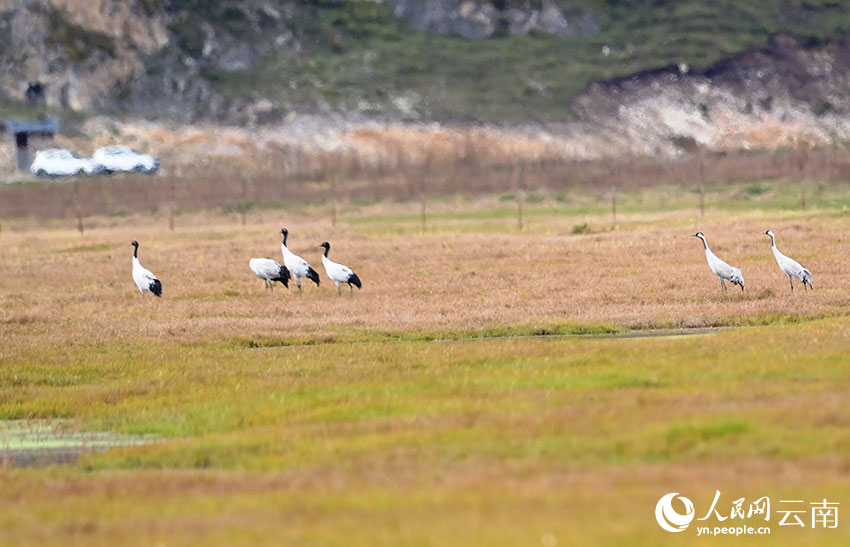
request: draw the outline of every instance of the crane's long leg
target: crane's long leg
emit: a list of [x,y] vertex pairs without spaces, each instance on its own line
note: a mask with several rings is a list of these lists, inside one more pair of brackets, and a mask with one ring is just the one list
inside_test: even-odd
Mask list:
[[724,279],[722,278],[720,279],[722,288],[724,293],[728,292],[727,291]]
[[300,281],[300,277],[296,277],[296,281],[299,293],[303,292],[302,291],[302,286]]
[[803,284],[804,286],[804,291],[807,292],[808,288],[807,289],[807,284],[804,280]]
[[350,292],[350,297],[353,298],[353,287],[350,282],[349,284]]
[[791,286],[791,291],[793,294],[794,289],[793,285],[793,281],[792,276],[789,275],[789,282]]
[[338,289],[338,296],[341,296],[341,284],[338,282],[336,282],[336,285]]

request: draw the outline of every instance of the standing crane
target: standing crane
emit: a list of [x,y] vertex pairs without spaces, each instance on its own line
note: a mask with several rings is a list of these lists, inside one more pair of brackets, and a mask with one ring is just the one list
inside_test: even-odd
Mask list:
[[805,287],[813,288],[812,283],[812,273],[794,260],[786,256],[779,251],[775,243],[775,236],[773,230],[768,230],[764,233],[771,238],[772,246],[772,250],[780,269],[788,276],[792,294],[794,290],[793,281],[793,277],[797,277],[804,285],[804,290],[808,289]]
[[132,276],[142,295],[147,291],[158,297],[162,297],[162,284],[152,272],[142,266],[138,258],[138,251],[139,243],[135,239],[130,245],[134,247],[134,253],[132,261]]
[[288,229],[284,227],[281,231],[283,239],[281,247],[284,260],[284,264],[289,271],[291,275],[295,280],[300,294],[302,290],[301,278],[304,277],[314,281],[318,287],[321,281],[318,274],[307,261],[291,252],[287,247]]
[[720,278],[722,288],[724,293],[727,292],[725,280],[729,280],[733,285],[737,285],[741,287],[742,291],[744,290],[744,279],[740,268],[733,267],[717,257],[710,249],[702,232],[698,232],[691,235],[700,239],[703,243],[708,264],[713,273]]
[[274,291],[274,283],[279,280],[287,289],[290,278],[290,273],[286,267],[269,258],[251,258],[249,262],[249,267],[256,276],[264,280],[266,290]]
[[325,248],[322,258],[323,265],[326,271],[327,276],[334,282],[338,289],[338,295],[341,296],[341,283],[347,283],[350,289],[350,293],[353,297],[353,286],[356,286],[359,290],[362,286],[361,281],[357,274],[352,271],[349,267],[335,262],[329,259],[328,255],[330,248],[329,242],[324,242],[317,247],[321,247]]

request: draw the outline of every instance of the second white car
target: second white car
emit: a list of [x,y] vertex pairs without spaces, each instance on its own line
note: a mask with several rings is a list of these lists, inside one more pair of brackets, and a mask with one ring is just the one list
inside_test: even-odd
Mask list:
[[126,146],[120,145],[113,145],[100,148],[95,151],[91,159],[101,166],[107,172],[136,172],[150,174],[155,173],[159,167],[159,161],[151,155],[138,153]]

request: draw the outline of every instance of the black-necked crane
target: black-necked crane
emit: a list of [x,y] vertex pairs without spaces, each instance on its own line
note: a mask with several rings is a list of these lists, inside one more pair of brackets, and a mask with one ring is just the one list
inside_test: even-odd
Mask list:
[[781,270],[788,276],[792,293],[794,289],[793,282],[793,277],[797,277],[804,285],[804,290],[807,290],[806,287],[813,288],[812,283],[812,275],[810,271],[791,258],[786,256],[779,251],[775,242],[775,236],[772,230],[768,230],[764,233],[771,238],[772,250],[776,260]]
[[359,289],[362,287],[361,280],[349,267],[335,262],[329,259],[328,255],[330,248],[329,242],[324,242],[317,247],[321,247],[325,248],[322,258],[323,265],[326,271],[327,276],[334,282],[338,289],[338,293],[341,297],[341,284],[346,282],[349,286],[351,295],[353,296],[353,285]]
[[287,289],[290,278],[290,273],[288,269],[274,260],[269,258],[251,258],[249,262],[249,267],[256,276],[264,281],[266,290],[270,289],[273,292],[275,282],[281,282]]
[[296,282],[299,292],[302,292],[301,278],[307,278],[315,282],[318,287],[320,284],[319,274],[311,267],[307,261],[291,252],[287,246],[288,233],[288,228],[283,228],[281,232],[283,239],[281,246],[285,265]]
[[138,251],[139,243],[135,239],[130,245],[134,247],[134,253],[132,261],[132,276],[142,295],[147,291],[158,297],[162,297],[162,284],[152,272],[142,266],[138,258]]
[[710,249],[702,232],[698,232],[691,235],[700,239],[703,243],[708,264],[713,273],[720,278],[722,288],[724,293],[726,292],[725,280],[729,280],[733,285],[739,285],[744,291],[744,279],[740,268],[733,267],[717,257]]

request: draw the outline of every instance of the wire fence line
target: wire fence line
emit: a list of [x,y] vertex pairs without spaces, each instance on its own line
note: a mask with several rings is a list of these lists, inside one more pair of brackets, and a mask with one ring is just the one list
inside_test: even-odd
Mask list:
[[501,194],[517,205],[517,228],[523,228],[523,208],[544,194],[552,196],[565,192],[584,192],[610,204],[612,223],[616,223],[617,208],[624,209],[627,192],[668,184],[694,196],[694,208],[705,214],[705,190],[717,184],[777,179],[800,181],[800,208],[808,206],[804,180],[816,180],[826,184],[850,182],[850,152],[839,148],[724,154],[691,154],[676,162],[644,157],[617,161],[578,161],[550,160],[482,164],[470,158],[448,164],[435,162],[429,157],[423,163],[392,168],[361,167],[352,159],[335,153],[321,161],[312,160],[304,171],[278,170],[273,158],[248,166],[225,162],[167,170],[153,176],[135,174],[2,185],[0,189],[0,220],[13,218],[76,219],[79,231],[84,231],[84,218],[102,215],[165,213],[173,230],[178,214],[217,209],[238,215],[243,225],[254,208],[271,208],[298,205],[327,205],[330,222],[337,223],[342,203],[369,203],[382,200],[420,202],[422,230],[427,228],[427,200],[458,194],[471,196]]

